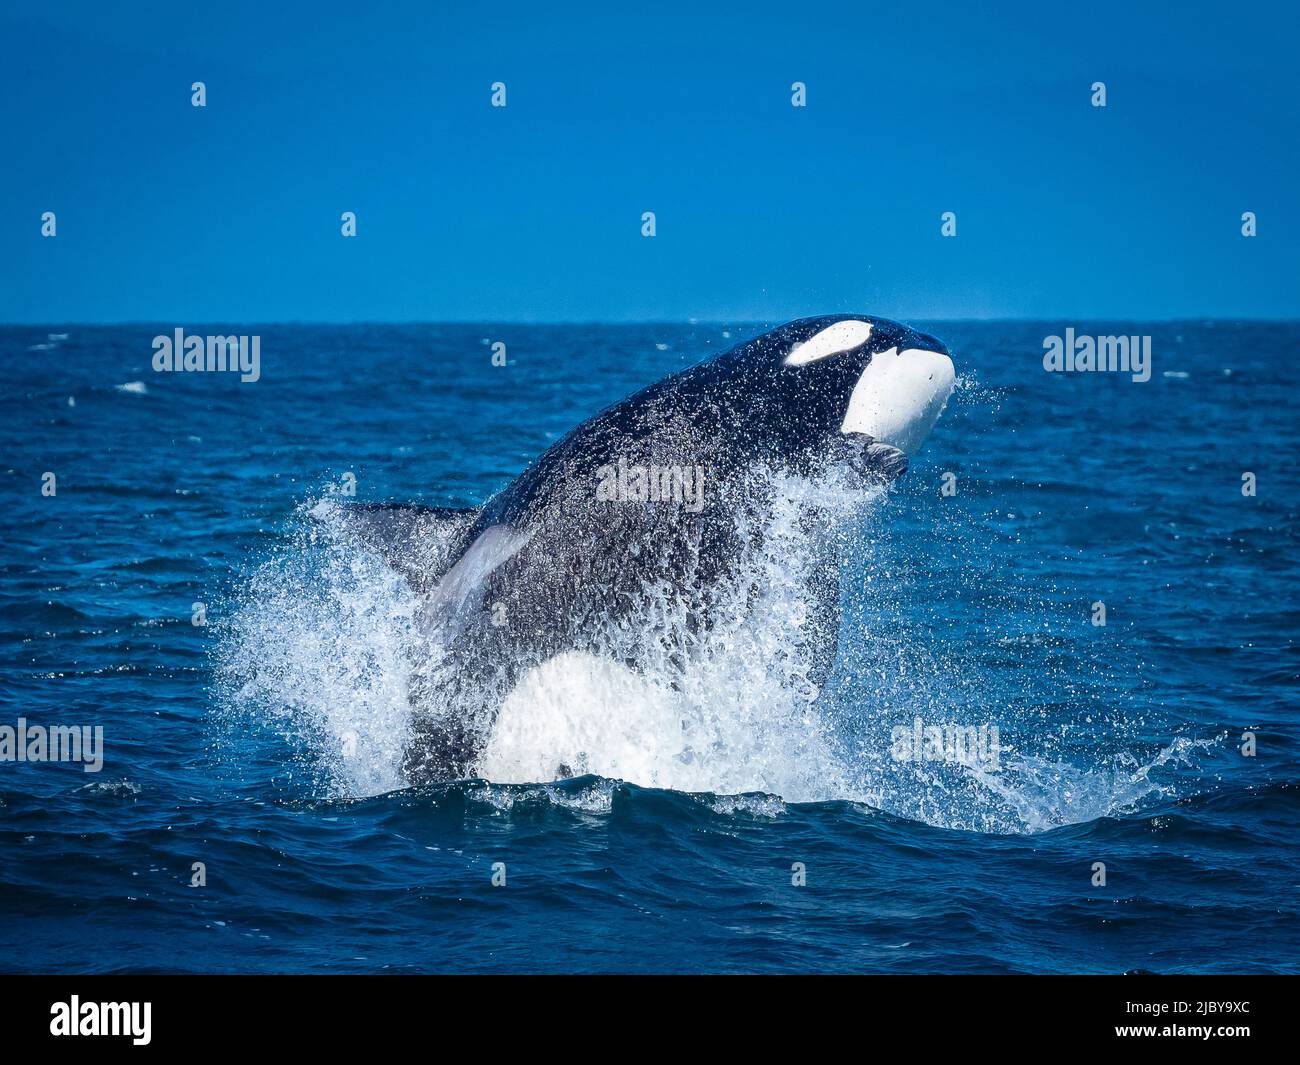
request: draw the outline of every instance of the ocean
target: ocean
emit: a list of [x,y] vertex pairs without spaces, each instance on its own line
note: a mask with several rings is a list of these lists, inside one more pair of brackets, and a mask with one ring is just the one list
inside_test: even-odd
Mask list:
[[[361,547],[324,540],[311,512],[326,500],[479,506],[571,427],[638,388],[763,331],[759,324],[515,325],[184,325],[186,333],[259,336],[258,374],[154,372],[152,340],[178,324],[0,326],[0,348],[14,371],[0,401],[0,460],[5,508],[0,563],[0,727],[103,729],[98,772],[85,761],[0,761],[0,968],[13,972],[796,972],[949,973],[1296,972],[1300,967],[1300,659],[1294,643],[1300,620],[1300,426],[1289,368],[1300,326],[1284,322],[1074,322],[1075,335],[1150,336],[1151,374],[1044,371],[1044,342],[1068,323],[916,322],[950,346],[959,381],[943,417],[901,481],[849,512],[839,664],[814,704],[792,700],[773,674],[772,632],[742,633],[688,694],[696,743],[690,764],[664,756],[679,713],[626,700],[544,708],[620,722],[635,741],[626,776],[408,786],[401,769],[412,655],[409,587]],[[979,736],[979,757],[913,757],[931,731]]]

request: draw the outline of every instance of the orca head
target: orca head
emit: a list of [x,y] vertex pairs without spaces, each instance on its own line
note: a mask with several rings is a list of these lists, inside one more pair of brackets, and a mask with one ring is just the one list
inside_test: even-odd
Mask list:
[[797,467],[808,466],[807,458],[828,456],[893,477],[906,469],[907,458],[916,453],[940,415],[953,388],[956,373],[947,348],[935,338],[890,320],[858,315],[836,315],[797,320],[736,349],[737,368],[744,367],[751,416],[763,427],[762,437],[786,453],[784,458]]

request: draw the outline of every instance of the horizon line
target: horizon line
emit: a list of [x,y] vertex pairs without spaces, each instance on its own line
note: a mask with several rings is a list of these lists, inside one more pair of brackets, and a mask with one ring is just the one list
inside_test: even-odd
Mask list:
[[[506,318],[442,319],[365,319],[343,320],[321,319],[189,319],[193,323],[199,325],[282,326],[484,326],[716,326],[727,327],[768,325],[773,322],[790,322],[799,318],[780,318],[764,319],[751,318],[645,319],[510,319]],[[1082,315],[987,317],[910,315],[892,319],[901,322],[911,321],[940,322],[950,324],[1026,324],[1065,321],[1165,324],[1206,322],[1244,324],[1300,324],[1300,317],[1242,316],[1184,316],[1141,318]],[[0,328],[154,326],[166,323],[176,328],[175,319],[135,319],[113,320],[61,320],[0,322]],[[842,312],[849,317],[857,312]],[[799,317],[823,317],[819,314]]]

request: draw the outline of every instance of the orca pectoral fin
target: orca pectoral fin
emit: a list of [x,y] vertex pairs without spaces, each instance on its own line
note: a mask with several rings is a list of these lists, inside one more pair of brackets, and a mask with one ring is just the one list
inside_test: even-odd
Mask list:
[[910,466],[908,456],[900,449],[891,445],[879,442],[874,442],[867,447],[865,454],[867,468],[877,473],[885,479],[891,481],[905,474]]
[[832,459],[842,461],[864,481],[872,483],[888,483],[902,476],[908,469],[908,455],[898,448],[859,433],[839,438],[832,453]]
[[325,525],[335,527],[378,555],[418,591],[429,592],[452,565],[461,538],[481,513],[476,509],[462,509],[403,504],[342,504],[326,499],[310,511],[310,516]]

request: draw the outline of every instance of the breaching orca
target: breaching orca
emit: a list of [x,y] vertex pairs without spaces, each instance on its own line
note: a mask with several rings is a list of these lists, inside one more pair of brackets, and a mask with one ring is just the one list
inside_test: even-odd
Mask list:
[[[647,387],[575,427],[478,511],[374,503],[340,508],[348,533],[384,558],[417,591],[426,643],[415,671],[412,694],[414,723],[404,769],[410,783],[461,778],[473,773],[501,707],[522,679],[545,680],[547,663],[577,655],[612,660],[612,669],[637,672],[643,656],[685,662],[718,619],[754,601],[740,560],[761,546],[776,475],[814,481],[834,474],[864,485],[896,478],[936,422],[954,385],[953,363],[941,342],[898,323],[866,316],[825,316],[794,321]],[[807,682],[820,686],[835,661],[840,613],[838,566],[829,538],[814,538],[820,549],[800,567],[808,588],[803,645],[811,648]],[[801,519],[816,523],[815,509]]]

